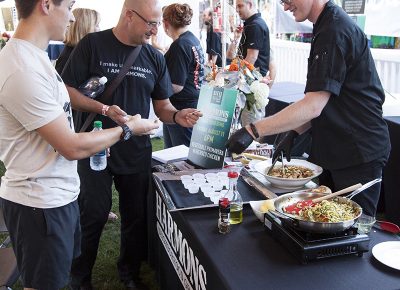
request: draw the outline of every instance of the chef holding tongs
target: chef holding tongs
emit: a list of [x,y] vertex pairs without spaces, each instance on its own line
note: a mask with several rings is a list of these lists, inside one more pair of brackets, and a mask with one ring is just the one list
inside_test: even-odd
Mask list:
[[[390,152],[390,143],[388,129],[382,115],[382,106],[385,95],[371,55],[366,36],[353,20],[339,7],[329,0],[315,0],[306,2],[298,0],[280,0],[285,10],[292,11],[296,21],[300,22],[308,19],[314,24],[304,99],[290,105],[274,115],[255,122],[235,132],[228,141],[227,146],[231,152],[240,153],[250,145],[253,140],[263,136],[276,134],[289,131],[274,151],[273,162],[284,153],[287,159],[290,160],[292,144],[296,136],[311,128],[312,132],[312,146],[309,161],[323,167],[324,171],[319,177],[319,182],[336,191],[357,183],[364,183],[381,177],[382,171]],[[375,215],[380,193],[380,183],[376,183],[363,193],[354,197],[355,201],[362,206],[364,212],[369,215]]]

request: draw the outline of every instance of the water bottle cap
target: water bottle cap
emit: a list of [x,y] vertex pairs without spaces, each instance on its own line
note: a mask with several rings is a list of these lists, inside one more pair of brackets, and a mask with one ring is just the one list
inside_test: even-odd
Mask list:
[[102,128],[102,121],[94,121],[94,127],[97,128]]
[[231,172],[228,172],[228,177],[231,178],[237,178],[239,176],[237,172],[233,171],[229,171]]
[[108,81],[107,77],[104,76],[99,79],[99,83],[103,85]]

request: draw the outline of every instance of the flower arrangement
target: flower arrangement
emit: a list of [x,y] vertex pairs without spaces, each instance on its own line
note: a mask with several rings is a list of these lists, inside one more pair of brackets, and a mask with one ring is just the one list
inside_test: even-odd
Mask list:
[[205,77],[210,86],[214,86],[235,89],[239,92],[233,124],[237,124],[240,120],[242,126],[264,117],[265,107],[268,103],[269,89],[268,85],[263,82],[263,77],[259,71],[259,69],[254,67],[254,65],[241,58],[234,58],[228,68],[224,71],[218,71],[216,67],[213,67],[209,74]]
[[264,78],[262,76],[258,69],[255,68],[253,64],[250,63],[243,59],[235,58],[231,63],[228,70],[231,71],[238,71],[243,81],[239,81],[238,86],[239,91],[244,95],[245,101],[245,105],[243,109],[249,113],[255,118],[263,117],[263,113],[266,106],[268,102],[269,88],[267,84],[260,81]]

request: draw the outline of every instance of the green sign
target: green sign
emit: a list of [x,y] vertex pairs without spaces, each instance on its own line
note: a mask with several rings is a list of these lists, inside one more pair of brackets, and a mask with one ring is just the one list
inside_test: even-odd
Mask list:
[[237,90],[220,88],[221,87],[210,87],[204,84],[201,89],[197,108],[203,113],[203,117],[201,117],[193,129],[189,151],[188,160],[198,166],[209,169],[216,168],[223,168],[225,153],[226,151],[225,144],[228,139],[237,96]]

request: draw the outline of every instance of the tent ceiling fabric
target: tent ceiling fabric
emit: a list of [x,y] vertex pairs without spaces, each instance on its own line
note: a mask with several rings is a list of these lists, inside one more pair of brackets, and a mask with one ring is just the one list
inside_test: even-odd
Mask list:
[[365,33],[369,35],[389,36],[394,37],[400,37],[400,20],[399,22],[400,0],[381,0],[381,1],[367,5],[365,9],[366,20],[365,25]]

